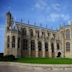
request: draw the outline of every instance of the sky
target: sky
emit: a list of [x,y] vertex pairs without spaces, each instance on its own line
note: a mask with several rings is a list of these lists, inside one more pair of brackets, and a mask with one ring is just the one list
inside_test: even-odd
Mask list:
[[22,19],[22,22],[27,23],[29,22],[30,25],[34,25],[35,24],[36,26],[45,27],[51,29],[59,29],[60,26],[68,25],[72,19],[72,0],[0,0],[0,52],[4,52],[4,36],[5,32],[6,20],[6,14],[9,10],[11,12],[13,17],[15,21],[17,21],[21,22]]

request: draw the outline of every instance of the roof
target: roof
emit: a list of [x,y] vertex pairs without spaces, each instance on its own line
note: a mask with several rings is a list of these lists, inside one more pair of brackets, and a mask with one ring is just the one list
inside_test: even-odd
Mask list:
[[28,24],[27,23],[15,22],[17,26],[23,26],[21,27],[25,26],[29,27],[28,26],[33,28],[46,30],[53,32],[56,32],[58,30],[54,30],[43,27],[34,25]]

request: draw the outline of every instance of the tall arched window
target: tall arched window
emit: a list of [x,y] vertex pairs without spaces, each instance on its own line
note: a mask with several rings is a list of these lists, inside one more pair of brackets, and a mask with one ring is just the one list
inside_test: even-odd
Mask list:
[[45,42],[45,51],[48,51],[48,44],[49,43]]
[[66,31],[66,40],[70,40],[70,30],[68,28]]
[[10,46],[10,38],[11,37],[7,36],[7,48],[11,47]]
[[22,28],[22,35],[26,35],[27,34],[26,29],[27,28]]
[[52,57],[56,56],[55,55],[54,50],[54,43],[51,43],[51,45]]
[[33,35],[33,31],[34,30],[30,29],[30,34],[31,38]]
[[33,40],[31,40],[31,50],[35,50],[35,41]]
[[50,34],[50,33],[48,32],[47,34],[49,38]]
[[12,36],[12,48],[15,48],[15,36]]
[[51,48],[53,54],[54,51],[54,45],[55,44],[51,43]]
[[70,42],[66,42],[66,51],[70,51]]
[[22,45],[23,49],[24,50],[28,50],[28,40],[27,39],[23,39]]
[[42,36],[46,35],[44,34],[46,33],[42,32]]
[[18,48],[20,48],[20,37],[18,37]]
[[39,40],[38,45],[38,50],[41,51],[42,49],[42,44]]
[[56,36],[56,34],[53,34],[53,38],[57,37]]
[[38,38],[39,38],[39,31],[37,29],[36,33]]
[[57,43],[57,50],[61,49],[60,48],[59,43]]

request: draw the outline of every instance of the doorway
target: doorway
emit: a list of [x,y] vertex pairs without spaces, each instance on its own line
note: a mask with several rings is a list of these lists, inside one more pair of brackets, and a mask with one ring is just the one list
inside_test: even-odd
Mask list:
[[61,57],[61,52],[58,52],[57,57]]

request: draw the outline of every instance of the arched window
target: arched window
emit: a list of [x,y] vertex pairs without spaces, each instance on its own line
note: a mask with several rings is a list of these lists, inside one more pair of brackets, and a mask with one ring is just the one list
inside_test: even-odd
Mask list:
[[50,34],[50,33],[48,32],[47,34],[49,38]]
[[42,32],[42,36],[44,36],[44,34],[46,33]]
[[22,35],[26,35],[27,34],[26,29],[27,28],[22,28]]
[[70,30],[68,28],[66,31],[66,40],[70,40]]
[[20,36],[18,39],[18,48],[20,48]]
[[15,36],[12,36],[12,48],[15,48]]
[[35,41],[33,40],[31,40],[31,50],[35,50]]
[[56,36],[54,33],[53,35],[54,39]]
[[33,35],[33,31],[34,30],[30,29],[30,34],[31,38]]
[[70,51],[70,42],[66,42],[66,51]]
[[59,43],[57,43],[57,50],[61,49],[60,48]]
[[42,49],[42,44],[39,40],[38,45],[38,50],[41,51]]
[[11,47],[10,46],[10,38],[11,37],[7,36],[7,48]]
[[45,51],[48,51],[48,44],[49,43],[45,42]]
[[27,39],[23,39],[23,43],[22,44],[23,50],[28,50],[28,40]]
[[54,51],[54,45],[55,44],[51,43],[51,48],[53,54]]
[[39,31],[37,29],[36,33],[38,38],[39,38]]
[[52,42],[51,45],[52,57],[56,56],[55,55],[54,48],[54,44]]

